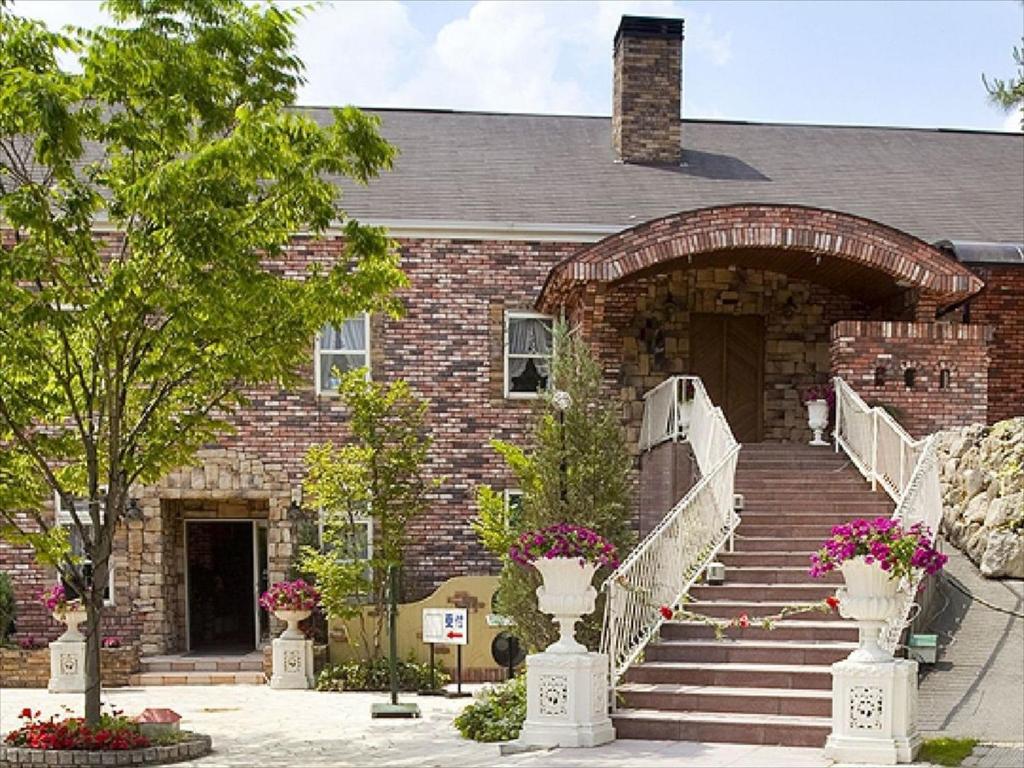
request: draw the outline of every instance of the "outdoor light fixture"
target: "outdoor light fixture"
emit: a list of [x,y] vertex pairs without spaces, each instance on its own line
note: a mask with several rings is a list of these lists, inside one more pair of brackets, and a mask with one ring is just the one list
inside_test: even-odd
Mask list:
[[552,402],[554,407],[559,413],[563,413],[571,407],[572,403],[572,399],[570,394],[562,389],[554,393],[552,397]]
[[137,498],[130,498],[125,513],[126,520],[141,520],[143,517],[143,513],[139,505]]

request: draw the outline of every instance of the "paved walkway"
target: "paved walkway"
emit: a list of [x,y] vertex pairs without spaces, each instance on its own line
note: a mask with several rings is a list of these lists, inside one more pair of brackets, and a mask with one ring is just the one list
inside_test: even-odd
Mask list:
[[[940,583],[937,598],[941,612],[935,624],[940,644],[939,662],[923,675],[920,687],[920,726],[924,736],[968,737],[994,743],[1024,746],[1024,620],[991,609],[968,598],[946,581]],[[947,569],[967,590],[995,605],[1018,612],[1024,611],[1024,582],[1017,580],[988,580],[957,550],[947,544],[946,551],[950,558]],[[1024,758],[1015,763],[1024,767]]]
[[[103,700],[132,714],[146,707],[170,707],[183,716],[183,727],[212,735],[216,753],[194,763],[197,767],[270,765],[291,767],[354,766],[555,766],[674,768],[682,766],[821,768],[830,765],[819,749],[650,741],[619,741],[593,750],[560,749],[499,757],[498,746],[462,740],[450,721],[469,700],[449,700],[432,697],[403,696],[403,701],[417,700],[424,712],[421,720],[370,720],[370,703],[385,700],[385,695],[356,693],[330,694],[307,691],[274,691],[266,686],[182,687],[111,689]],[[61,704],[80,711],[81,695],[51,694],[39,689],[0,689],[0,732],[15,728],[19,710],[26,706],[42,710],[44,715],[61,713]]]

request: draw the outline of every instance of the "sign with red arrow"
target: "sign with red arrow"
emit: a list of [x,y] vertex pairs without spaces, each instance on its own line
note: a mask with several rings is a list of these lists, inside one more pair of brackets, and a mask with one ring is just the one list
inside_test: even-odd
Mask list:
[[468,644],[468,610],[464,608],[423,608],[422,639],[424,643],[463,645]]

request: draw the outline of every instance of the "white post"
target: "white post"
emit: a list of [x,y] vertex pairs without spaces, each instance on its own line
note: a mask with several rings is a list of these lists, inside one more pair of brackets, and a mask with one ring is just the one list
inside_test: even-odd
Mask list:
[[878,436],[878,411],[876,407],[871,410],[872,416],[872,435],[871,458],[871,486],[872,490],[877,490],[877,458]]
[[841,419],[841,412],[842,392],[841,387],[843,383],[841,377],[835,377],[833,387],[836,406],[835,423],[833,432],[834,442],[834,449],[837,454],[839,451],[839,442]]

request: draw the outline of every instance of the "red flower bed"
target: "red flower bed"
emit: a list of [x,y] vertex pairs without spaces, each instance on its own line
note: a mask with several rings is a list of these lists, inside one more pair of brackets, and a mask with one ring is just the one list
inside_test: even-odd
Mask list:
[[116,711],[112,715],[102,714],[99,725],[96,729],[89,728],[82,718],[66,718],[60,721],[53,717],[47,720],[40,719],[40,712],[33,712],[26,707],[18,716],[25,721],[18,729],[9,733],[4,740],[6,745],[16,747],[25,747],[43,750],[79,750],[104,751],[137,749],[151,746],[150,740],[140,733],[136,724]]

